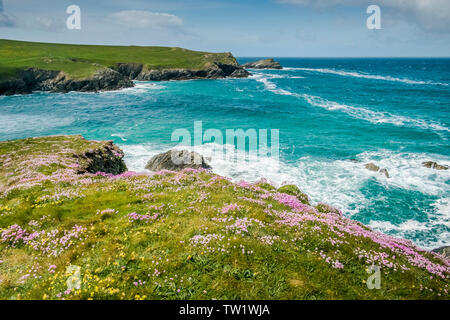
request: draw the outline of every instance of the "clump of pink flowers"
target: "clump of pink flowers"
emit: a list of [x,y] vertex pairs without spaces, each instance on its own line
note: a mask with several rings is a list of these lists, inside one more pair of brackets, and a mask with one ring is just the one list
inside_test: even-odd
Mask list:
[[157,219],[159,215],[158,213],[152,214],[154,215],[146,214],[139,214],[135,212],[131,212],[133,213],[129,213],[128,216],[129,220],[133,222],[134,221],[139,221],[148,222]]
[[283,204],[293,209],[294,211],[299,212],[308,212],[312,210],[312,209],[309,205],[304,204],[300,201],[294,196],[283,193],[277,193],[273,195],[273,198],[282,204]]
[[240,206],[234,203],[233,204],[229,204],[225,206],[221,209],[221,212],[222,214],[226,214],[230,212],[231,211],[235,211],[240,210]]

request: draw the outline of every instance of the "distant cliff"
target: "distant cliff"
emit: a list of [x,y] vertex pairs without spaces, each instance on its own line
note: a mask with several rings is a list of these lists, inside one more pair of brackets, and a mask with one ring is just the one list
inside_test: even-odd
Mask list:
[[237,62],[231,53],[212,53],[193,51],[180,48],[158,47],[69,45],[65,44],[52,44],[4,40],[0,40],[0,95],[26,94],[35,91],[66,92],[73,91],[92,92],[108,90],[115,90],[134,86],[132,80],[153,81],[197,79],[210,79],[230,77],[246,77],[250,74],[241,66]]

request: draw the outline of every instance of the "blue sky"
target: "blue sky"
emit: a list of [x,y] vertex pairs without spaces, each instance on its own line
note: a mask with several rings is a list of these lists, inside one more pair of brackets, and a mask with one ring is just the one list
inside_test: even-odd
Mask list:
[[[0,0],[0,38],[34,41],[93,44],[178,46],[196,50],[220,52],[230,51],[237,56],[353,57],[414,56],[450,56],[450,0],[262,0],[258,1],[242,0],[163,0],[159,1],[145,0],[116,1],[112,0]],[[65,23],[67,17],[66,8],[73,3],[81,8],[81,30],[67,30]],[[381,7],[381,30],[369,30],[366,26],[367,15],[366,10],[371,3]]]

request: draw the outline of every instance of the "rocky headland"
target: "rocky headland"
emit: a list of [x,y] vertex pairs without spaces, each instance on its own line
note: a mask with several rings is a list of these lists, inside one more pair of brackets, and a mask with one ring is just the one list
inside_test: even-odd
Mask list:
[[254,69],[282,69],[282,67],[280,63],[271,58],[269,59],[264,59],[253,62],[246,63],[242,66],[245,68]]
[[[199,79],[240,78],[249,76],[249,72],[244,69],[236,60],[231,53],[213,53],[192,51],[180,48],[156,47],[148,47],[94,46],[38,43],[4,40],[0,40],[0,58],[0,95],[28,94],[34,91],[42,91],[66,93],[71,91],[90,92],[116,90],[135,86],[132,80],[143,81],[158,81]],[[14,63],[6,63],[14,57]],[[106,58],[104,52],[109,52]]]

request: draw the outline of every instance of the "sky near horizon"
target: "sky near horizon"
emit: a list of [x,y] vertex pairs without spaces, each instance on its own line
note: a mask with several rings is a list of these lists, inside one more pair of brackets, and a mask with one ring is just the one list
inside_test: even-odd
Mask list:
[[[261,0],[257,1],[243,0],[94,0],[0,0],[0,38],[31,41],[90,44],[121,45],[154,45],[183,47],[195,50],[222,52],[231,51],[235,56],[314,57],[362,57],[427,56],[450,57],[450,0]],[[81,30],[70,30],[66,28],[67,8],[71,5],[78,5],[81,10]],[[373,4],[381,7],[381,29],[367,29],[366,22],[368,16],[367,7]]]

